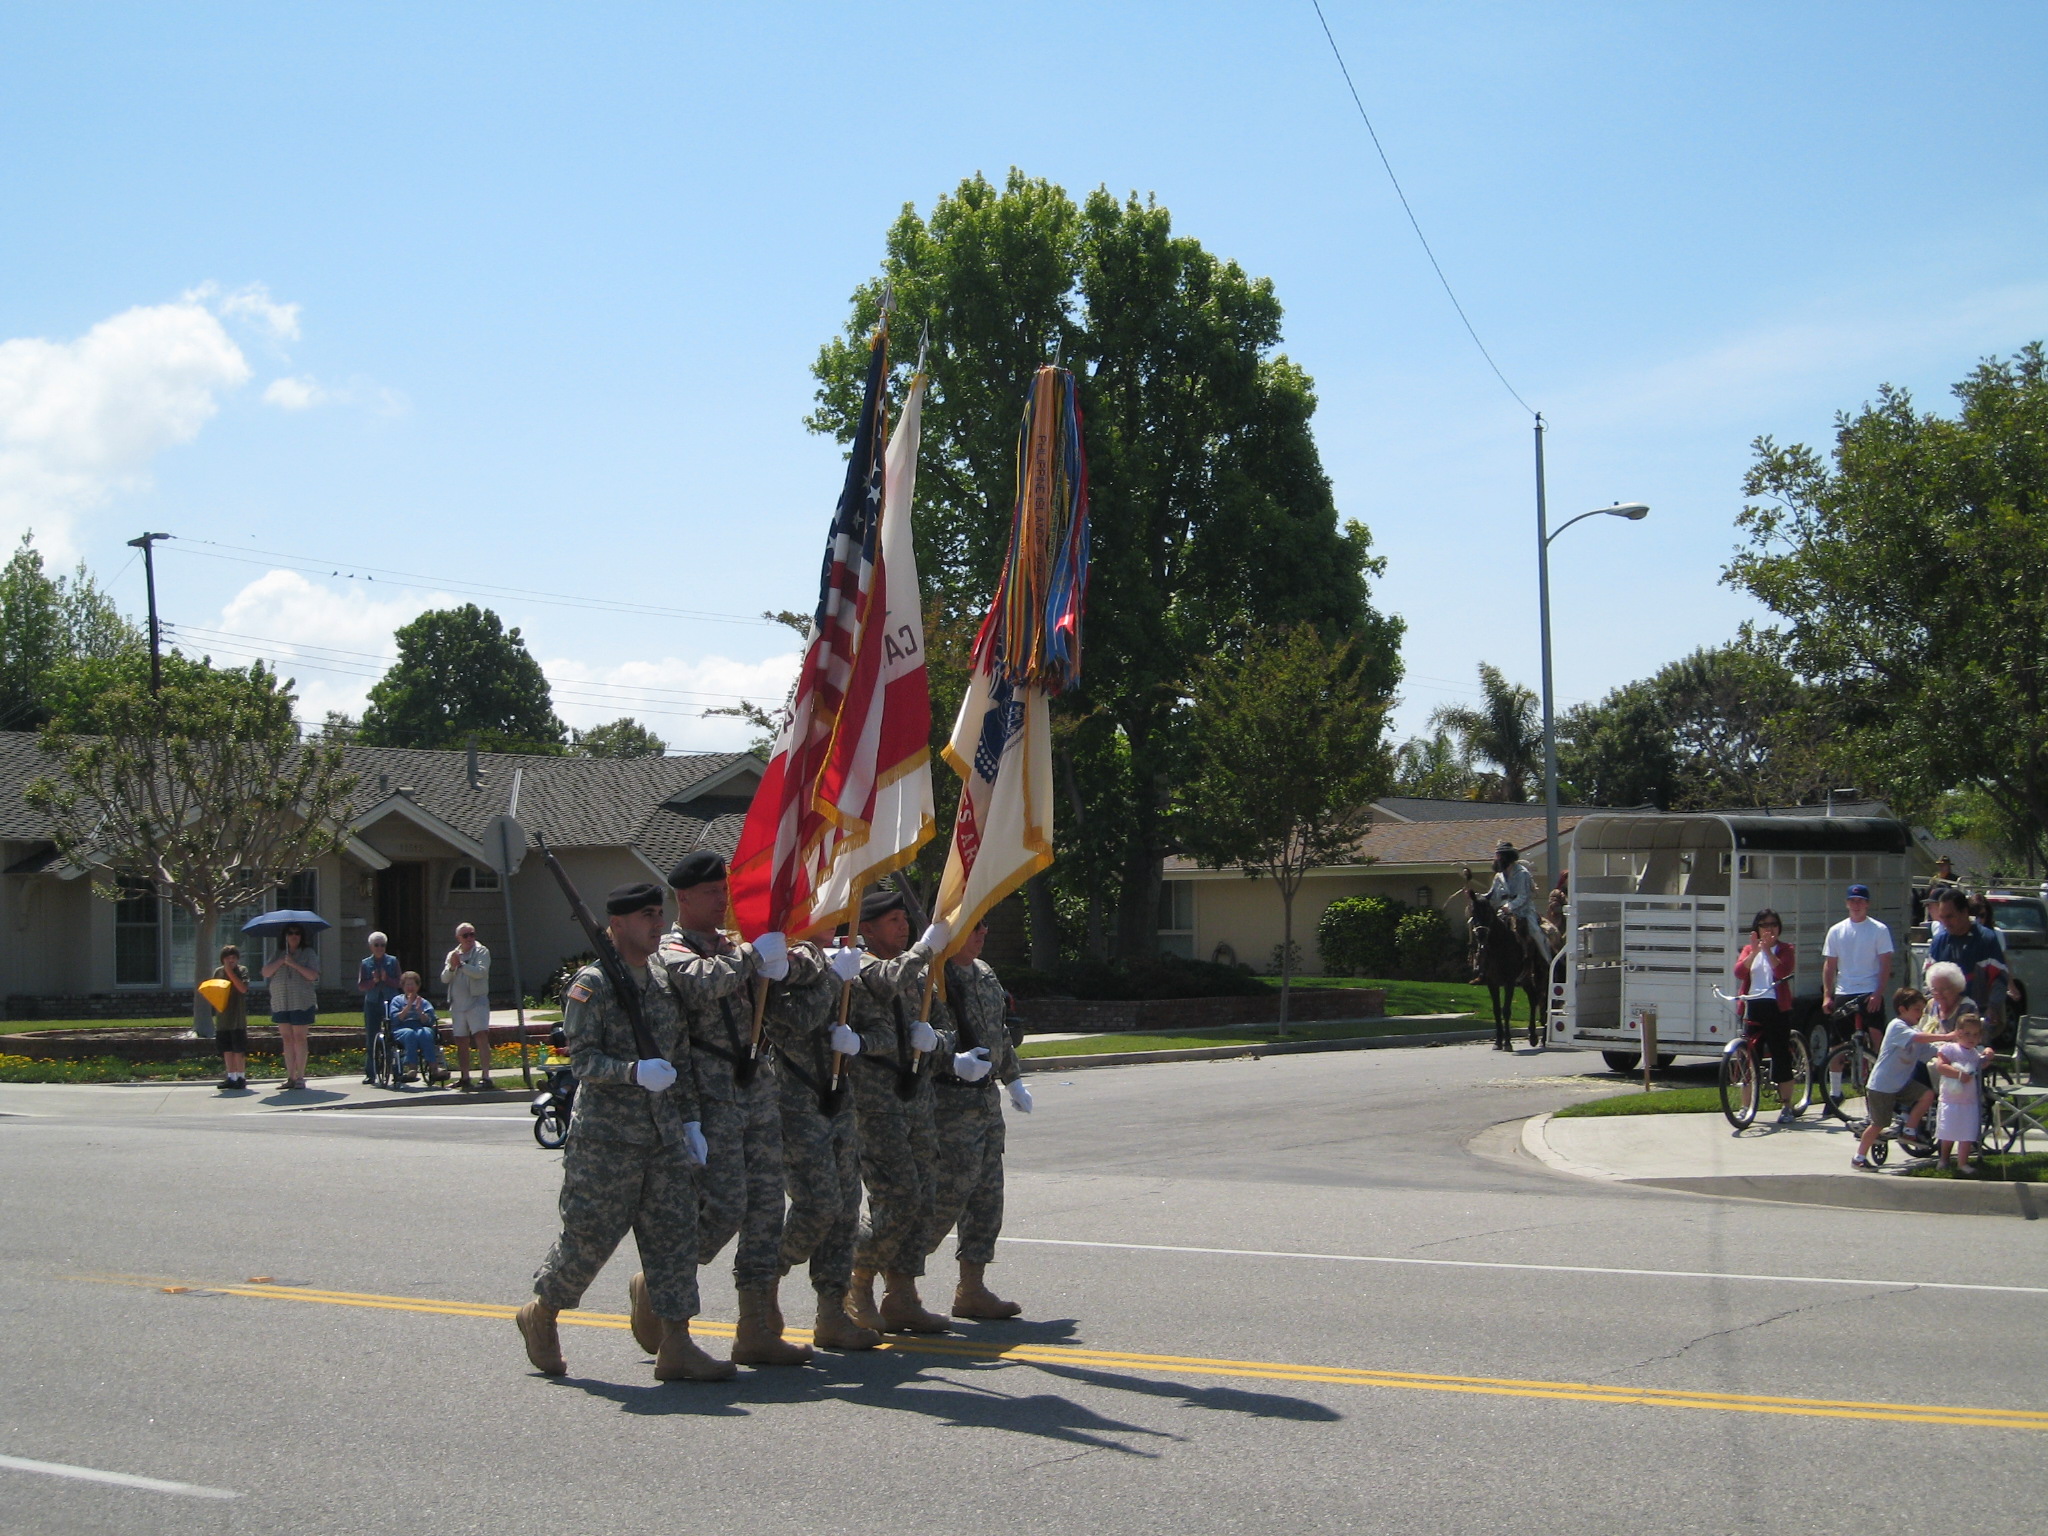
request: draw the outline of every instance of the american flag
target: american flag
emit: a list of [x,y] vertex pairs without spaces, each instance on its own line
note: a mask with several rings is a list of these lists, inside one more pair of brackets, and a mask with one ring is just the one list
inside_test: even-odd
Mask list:
[[766,773],[749,808],[730,872],[730,899],[735,922],[748,939],[773,930],[799,935],[811,928],[811,905],[841,839],[864,834],[874,795],[872,774],[861,774],[857,760],[868,713],[875,705],[886,635],[879,619],[886,602],[885,572],[878,540],[885,485],[887,340],[886,314],[873,339],[860,418],[822,564],[819,596],[796,686]]

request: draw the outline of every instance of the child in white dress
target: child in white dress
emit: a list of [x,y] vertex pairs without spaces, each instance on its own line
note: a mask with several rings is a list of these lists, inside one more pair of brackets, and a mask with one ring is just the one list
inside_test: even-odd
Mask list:
[[1981,1049],[1981,1023],[1975,1013],[1965,1013],[1955,1022],[1955,1040],[1941,1046],[1932,1065],[1939,1083],[1939,1102],[1936,1122],[1938,1166],[1947,1166],[1952,1150],[1957,1171],[1966,1174],[1974,1171],[1971,1159],[1980,1130],[1981,1116],[1978,1075],[1984,1059],[1992,1053]]

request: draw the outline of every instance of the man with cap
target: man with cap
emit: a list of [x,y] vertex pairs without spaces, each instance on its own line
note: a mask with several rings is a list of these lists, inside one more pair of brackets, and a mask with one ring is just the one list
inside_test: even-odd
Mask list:
[[[909,944],[909,915],[901,892],[880,889],[862,902],[860,932],[866,948],[858,978],[851,987],[851,1025],[862,1047],[850,1067],[868,1212],[859,1232],[847,1311],[861,1327],[893,1332],[950,1332],[946,1319],[924,1308],[916,1286],[930,1247],[938,1159],[930,1067],[943,1042],[929,1021],[919,1018],[926,973],[949,936],[944,921],[933,922],[916,945]],[[873,1293],[876,1274],[884,1276],[885,1294],[878,1307]]]
[[1845,902],[1848,916],[1830,928],[1824,940],[1822,978],[1830,1015],[1845,1007],[1853,1008],[1856,1026],[1882,1032],[1885,1023],[1884,1000],[1888,993],[1895,947],[1888,925],[1869,916],[1871,894],[1867,884],[1848,885]]
[[1022,1307],[989,1291],[984,1278],[1003,1221],[1005,1126],[998,1085],[1007,1084],[1012,1107],[1025,1114],[1033,1108],[1007,1026],[1008,997],[999,977],[980,956],[989,929],[985,919],[975,927],[945,968],[948,1010],[955,1032],[951,1055],[941,1054],[934,1079],[935,1128],[939,1152],[933,1220],[927,1236],[933,1253],[956,1224],[959,1277],[951,1310],[953,1317],[998,1321],[1020,1314]]
[[779,1092],[771,1054],[752,1050],[751,981],[778,982],[790,974],[790,950],[782,933],[765,933],[751,944],[734,945],[718,930],[728,907],[727,867],[719,855],[702,849],[680,859],[668,875],[677,900],[677,922],[660,941],[658,957],[685,1018],[709,1156],[700,1184],[699,1262],[706,1265],[737,1235],[733,1273],[740,1307],[732,1360],[741,1365],[803,1365],[811,1359],[810,1348],[785,1342],[779,1300],[784,1201]]
[[627,1011],[597,963],[581,968],[564,993],[564,1033],[578,1087],[572,1111],[560,1204],[562,1232],[535,1275],[534,1296],[515,1316],[531,1364],[548,1375],[565,1374],[557,1324],[558,1310],[575,1306],[629,1229],[636,1237],[643,1269],[631,1284],[634,1312],[648,1319],[635,1333],[654,1355],[657,1380],[726,1380],[736,1374],[734,1367],[703,1352],[689,1336],[689,1319],[698,1312],[697,1174],[707,1155],[690,1070],[688,1040],[671,990],[651,961],[662,931],[664,899],[660,886],[642,882],[615,888],[607,897],[608,930],[634,988],[657,1054],[641,1058]]
[[1535,884],[1532,872],[1520,861],[1518,851],[1511,842],[1504,839],[1496,843],[1493,880],[1486,898],[1498,910],[1510,913],[1536,947],[1543,967],[1548,968],[1551,949],[1543,933],[1534,898]]
[[[838,1022],[841,993],[861,972],[861,953],[856,947],[835,948],[823,954],[810,942],[792,946],[789,977],[770,986],[764,1033],[774,1047],[779,1090],[785,1184],[789,1202],[782,1227],[781,1272],[806,1263],[817,1301],[812,1343],[822,1349],[865,1350],[879,1347],[881,1334],[856,1322],[846,1311],[862,1188],[854,1103],[843,1074],[854,1070],[862,1042],[851,1028]],[[835,1087],[834,1054],[847,1058]]]

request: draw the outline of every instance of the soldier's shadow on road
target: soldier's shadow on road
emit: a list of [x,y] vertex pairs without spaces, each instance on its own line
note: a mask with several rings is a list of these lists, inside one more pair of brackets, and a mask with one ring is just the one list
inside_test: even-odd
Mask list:
[[1094,1368],[1033,1361],[949,1357],[906,1350],[849,1356],[820,1351],[810,1368],[747,1371],[730,1383],[632,1386],[571,1377],[561,1383],[618,1402],[626,1413],[728,1417],[816,1402],[833,1402],[923,1416],[941,1427],[990,1429],[1044,1439],[1058,1444],[1142,1457],[1158,1454],[1142,1442],[1182,1442],[1186,1435],[1116,1418],[1059,1393],[1029,1390],[1044,1375],[1096,1391],[1117,1392],[1188,1408],[1305,1423],[1338,1423],[1343,1415],[1321,1403],[1299,1397],[1158,1379]]

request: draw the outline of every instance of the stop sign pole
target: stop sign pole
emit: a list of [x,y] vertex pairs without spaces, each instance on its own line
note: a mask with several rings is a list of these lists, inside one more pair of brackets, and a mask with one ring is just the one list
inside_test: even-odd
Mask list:
[[523,863],[528,841],[526,831],[516,818],[522,770],[515,770],[511,811],[496,817],[487,825],[482,841],[491,865],[498,875],[503,900],[508,950],[512,974],[523,1080],[529,1090],[533,1086],[528,1035],[523,1006],[523,983],[518,951],[510,880]]

